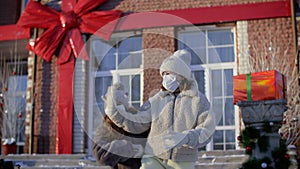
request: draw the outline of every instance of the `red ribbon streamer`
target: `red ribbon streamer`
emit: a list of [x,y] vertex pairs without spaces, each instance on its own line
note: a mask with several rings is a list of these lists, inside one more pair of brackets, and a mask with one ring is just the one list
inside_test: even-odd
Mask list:
[[30,38],[30,29],[28,28],[23,28],[16,26],[18,25],[12,24],[14,25],[4,25],[0,26],[0,41],[15,40],[23,39],[27,39]]
[[18,21],[17,25],[29,28],[42,28],[46,31],[34,41],[28,44],[27,48],[46,61],[50,61],[55,52],[59,52],[58,57],[58,88],[58,104],[57,119],[56,154],[71,154],[72,152],[73,103],[73,89],[74,57],[86,60],[88,60],[88,55],[84,45],[84,41],[82,40],[81,33],[88,33],[97,35],[108,41],[117,23],[117,19],[122,16],[122,12],[117,10],[103,11],[95,11],[91,12],[91,10],[104,3],[107,0],[79,0],[77,3],[76,0],[62,0],[62,12],[60,12],[34,1],[30,1]]

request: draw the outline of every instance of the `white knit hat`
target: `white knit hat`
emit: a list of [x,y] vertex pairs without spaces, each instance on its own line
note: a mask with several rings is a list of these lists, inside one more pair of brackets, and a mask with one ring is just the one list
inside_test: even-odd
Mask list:
[[189,51],[182,49],[184,50],[177,50],[175,53],[164,60],[160,67],[160,74],[162,77],[163,72],[167,71],[176,73],[184,77],[188,80],[191,80],[192,78],[192,73],[190,68],[191,60],[191,55]]

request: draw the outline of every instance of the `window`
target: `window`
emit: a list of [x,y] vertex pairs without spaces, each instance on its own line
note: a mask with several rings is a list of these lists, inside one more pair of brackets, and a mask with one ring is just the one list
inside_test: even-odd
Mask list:
[[178,31],[178,49],[188,49],[192,54],[192,69],[199,86],[199,90],[207,96],[211,103],[213,111],[221,115],[221,119],[219,121],[215,135],[214,135],[211,148],[206,148],[209,149],[219,150],[236,149],[235,134],[235,114],[233,102],[232,79],[234,70],[235,54],[234,34],[232,28],[203,27],[205,28],[197,27],[186,27]]
[[124,84],[126,93],[127,91],[129,98],[132,105],[138,107],[140,106],[142,99],[141,95],[142,66],[142,38],[140,34],[126,33],[122,33],[118,34],[114,34],[109,42],[106,42],[100,39],[94,38],[91,42],[91,48],[92,54],[95,59],[93,66],[94,71],[94,89],[95,99],[93,113],[93,132],[100,123],[99,120],[103,119],[104,111],[104,105],[103,101],[101,97],[107,92],[107,88],[112,84],[114,74],[117,73],[120,75],[120,81]]
[[300,16],[300,0],[296,0],[292,2],[294,3],[294,8],[295,14],[296,16]]
[[[26,100],[27,78],[27,62],[18,61],[16,62],[12,62],[6,63],[1,71],[2,73],[1,84],[4,88],[1,94],[1,101],[3,105],[4,116],[2,134],[2,138],[5,139],[14,138],[18,146],[23,146],[25,142],[25,124],[26,104]],[[22,152],[17,152],[20,153]]]

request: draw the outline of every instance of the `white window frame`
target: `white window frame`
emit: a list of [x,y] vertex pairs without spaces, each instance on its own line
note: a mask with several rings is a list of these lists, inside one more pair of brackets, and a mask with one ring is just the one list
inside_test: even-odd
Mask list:
[[[234,37],[234,43],[231,45],[219,45],[216,47],[233,47],[234,49],[234,62],[211,63],[207,64],[202,64],[201,66],[197,65],[192,65],[191,67],[192,71],[196,71],[205,70],[205,86],[206,91],[205,95],[207,96],[209,100],[212,98],[211,90],[209,86],[210,82],[210,78],[206,78],[210,76],[212,70],[221,70],[232,69],[233,71],[233,75],[235,75],[237,70],[236,59],[237,61],[236,46],[236,37]],[[200,26],[194,27],[196,26],[190,27],[192,26],[183,27],[179,28],[177,34],[184,33],[193,32],[201,30],[201,31],[205,31],[205,33],[210,30],[216,30],[231,29],[231,30],[235,36],[236,32],[236,31],[234,26],[228,26],[218,27],[214,25],[210,25],[206,26]],[[235,135],[238,136],[240,132],[239,125],[240,127],[239,115],[238,110],[235,105],[234,107],[234,111],[235,121],[234,119],[235,125],[218,126],[217,125],[216,130],[235,130]],[[213,140],[206,146],[206,150],[209,151],[213,150]],[[216,46],[207,46],[208,43],[206,42],[206,52],[207,54],[209,48],[213,48]],[[238,143],[235,139],[235,149],[239,149]],[[223,146],[224,146],[223,150],[226,150],[226,142],[223,142]],[[208,55],[206,54],[206,61],[208,61]],[[227,139],[226,138],[224,134],[223,139]],[[222,96],[225,96],[225,94],[222,94]],[[224,97],[224,99],[227,98],[229,97]]]

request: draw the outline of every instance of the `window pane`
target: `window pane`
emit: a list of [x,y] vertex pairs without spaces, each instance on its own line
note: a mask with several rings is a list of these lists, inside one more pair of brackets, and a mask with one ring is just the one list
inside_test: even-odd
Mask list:
[[222,144],[216,145],[216,143],[214,146],[214,150],[224,150],[224,145]]
[[211,46],[220,45],[233,44],[234,42],[233,35],[231,31],[232,30],[211,30],[213,31],[208,31],[208,38],[211,44],[208,44]]
[[194,48],[192,52],[191,51],[192,56],[191,65],[203,64],[207,62],[206,55],[206,49],[204,48]]
[[110,44],[101,40],[93,40],[92,43],[92,51],[96,58],[97,58],[98,66],[98,70],[101,71],[106,71],[111,69],[115,69],[116,65],[116,58],[115,56],[116,50],[113,44]]
[[225,95],[228,96],[232,96],[233,94],[233,70],[231,69],[226,69],[225,71],[224,69],[225,80],[224,78],[226,87]]
[[199,32],[188,32],[180,34],[179,33],[178,41],[179,39],[178,45],[179,43],[179,48],[184,48],[186,47],[193,48],[197,47],[196,48],[202,47],[205,48],[206,44],[206,42],[205,33],[201,31],[197,31]]
[[140,52],[131,52],[127,53],[120,53],[119,56],[119,62],[118,69],[127,69],[136,68],[140,68],[140,67],[142,63],[142,53]]
[[17,124],[18,131],[17,136],[17,141],[20,142],[25,142],[26,138],[25,131],[25,125],[26,109],[24,104],[24,107],[21,113],[21,117],[19,119],[18,117]]
[[142,56],[141,52],[142,46],[142,38],[140,37],[131,37],[121,41],[121,42],[118,49],[118,61],[119,69],[134,68],[139,68],[142,63]]
[[213,138],[214,136],[214,143],[222,143],[223,141],[223,131],[221,131],[217,130],[214,135]]
[[223,150],[224,146],[224,133],[222,132],[225,132],[221,130],[217,130],[214,135],[213,138],[214,144],[213,148],[214,146],[214,150]]
[[116,67],[116,61],[115,50],[114,48],[110,48],[112,49],[104,56],[105,57],[101,59],[103,60],[99,60],[100,62],[99,69],[97,70],[101,71],[105,71],[113,69],[117,68]]
[[106,77],[99,77],[95,78],[95,94],[96,100],[101,111],[104,112],[104,106],[103,101],[101,97],[106,94],[108,86],[110,86],[112,82],[112,77],[110,76]]
[[[125,87],[124,91],[128,93],[128,94],[131,94],[127,92],[131,91],[130,90],[130,82],[129,81],[130,77],[127,75],[122,75],[121,77],[120,75],[120,80],[123,85],[124,83],[124,89]],[[130,98],[130,95],[129,96]]]
[[133,75],[132,82],[131,90],[132,92],[132,101],[140,101],[140,76],[138,75],[134,76]]
[[225,125],[235,125],[234,116],[234,110],[233,99],[231,98],[227,98],[225,102]]
[[191,52],[192,57],[191,64],[193,65],[202,64],[206,62],[206,53],[205,38],[204,34],[202,32],[200,33],[194,32],[192,33],[186,33],[180,34],[178,45],[179,45],[178,48],[181,49],[186,49]]
[[15,75],[17,76],[9,76],[8,81],[8,91],[11,92],[22,91],[26,91],[27,85],[27,76],[21,76]]
[[200,71],[195,71],[193,72],[196,80],[198,84],[198,88],[200,92],[205,93],[205,87],[204,74],[204,70]]
[[112,50],[110,49],[114,47],[110,45],[111,44],[106,43],[101,40],[94,40],[92,43],[92,51],[94,54],[94,55],[98,56],[102,56],[106,55],[109,50]]
[[212,89],[214,89],[210,92],[212,92],[212,96],[215,97],[220,96],[218,97],[222,96],[222,71],[220,70],[215,70],[211,71],[211,81]]
[[24,95],[24,97],[22,96],[14,96],[10,95],[8,99],[7,97],[6,107],[8,111],[8,113],[14,113],[15,115],[16,116],[12,118],[17,118],[17,114],[20,112],[25,111],[26,100]]
[[[222,115],[223,113],[223,99],[213,99],[212,106],[212,110],[215,114]],[[219,125],[223,126],[223,116],[219,123]]]
[[225,140],[226,144],[226,149],[235,149],[235,140],[236,136],[235,135],[235,131],[233,130],[225,130],[226,138],[226,142]]
[[181,49],[185,49],[189,51],[190,52],[192,57],[191,61],[191,65],[197,65],[202,64],[206,62],[206,52],[205,48],[196,48],[192,49],[188,47],[183,47],[185,48],[179,48]]
[[230,143],[232,144],[226,144],[226,150],[232,149],[236,149],[235,143]]
[[209,64],[210,63],[214,63],[229,62],[233,62],[234,60],[234,51],[233,47],[225,47],[223,48],[210,48],[208,51]]
[[134,51],[138,51],[142,49],[142,37],[138,36],[139,37],[130,37],[126,39],[121,40],[118,47],[118,52],[121,53],[126,53]]
[[235,142],[235,137],[236,139],[235,132],[234,130],[225,130],[226,137],[226,141],[227,143],[231,143]]

